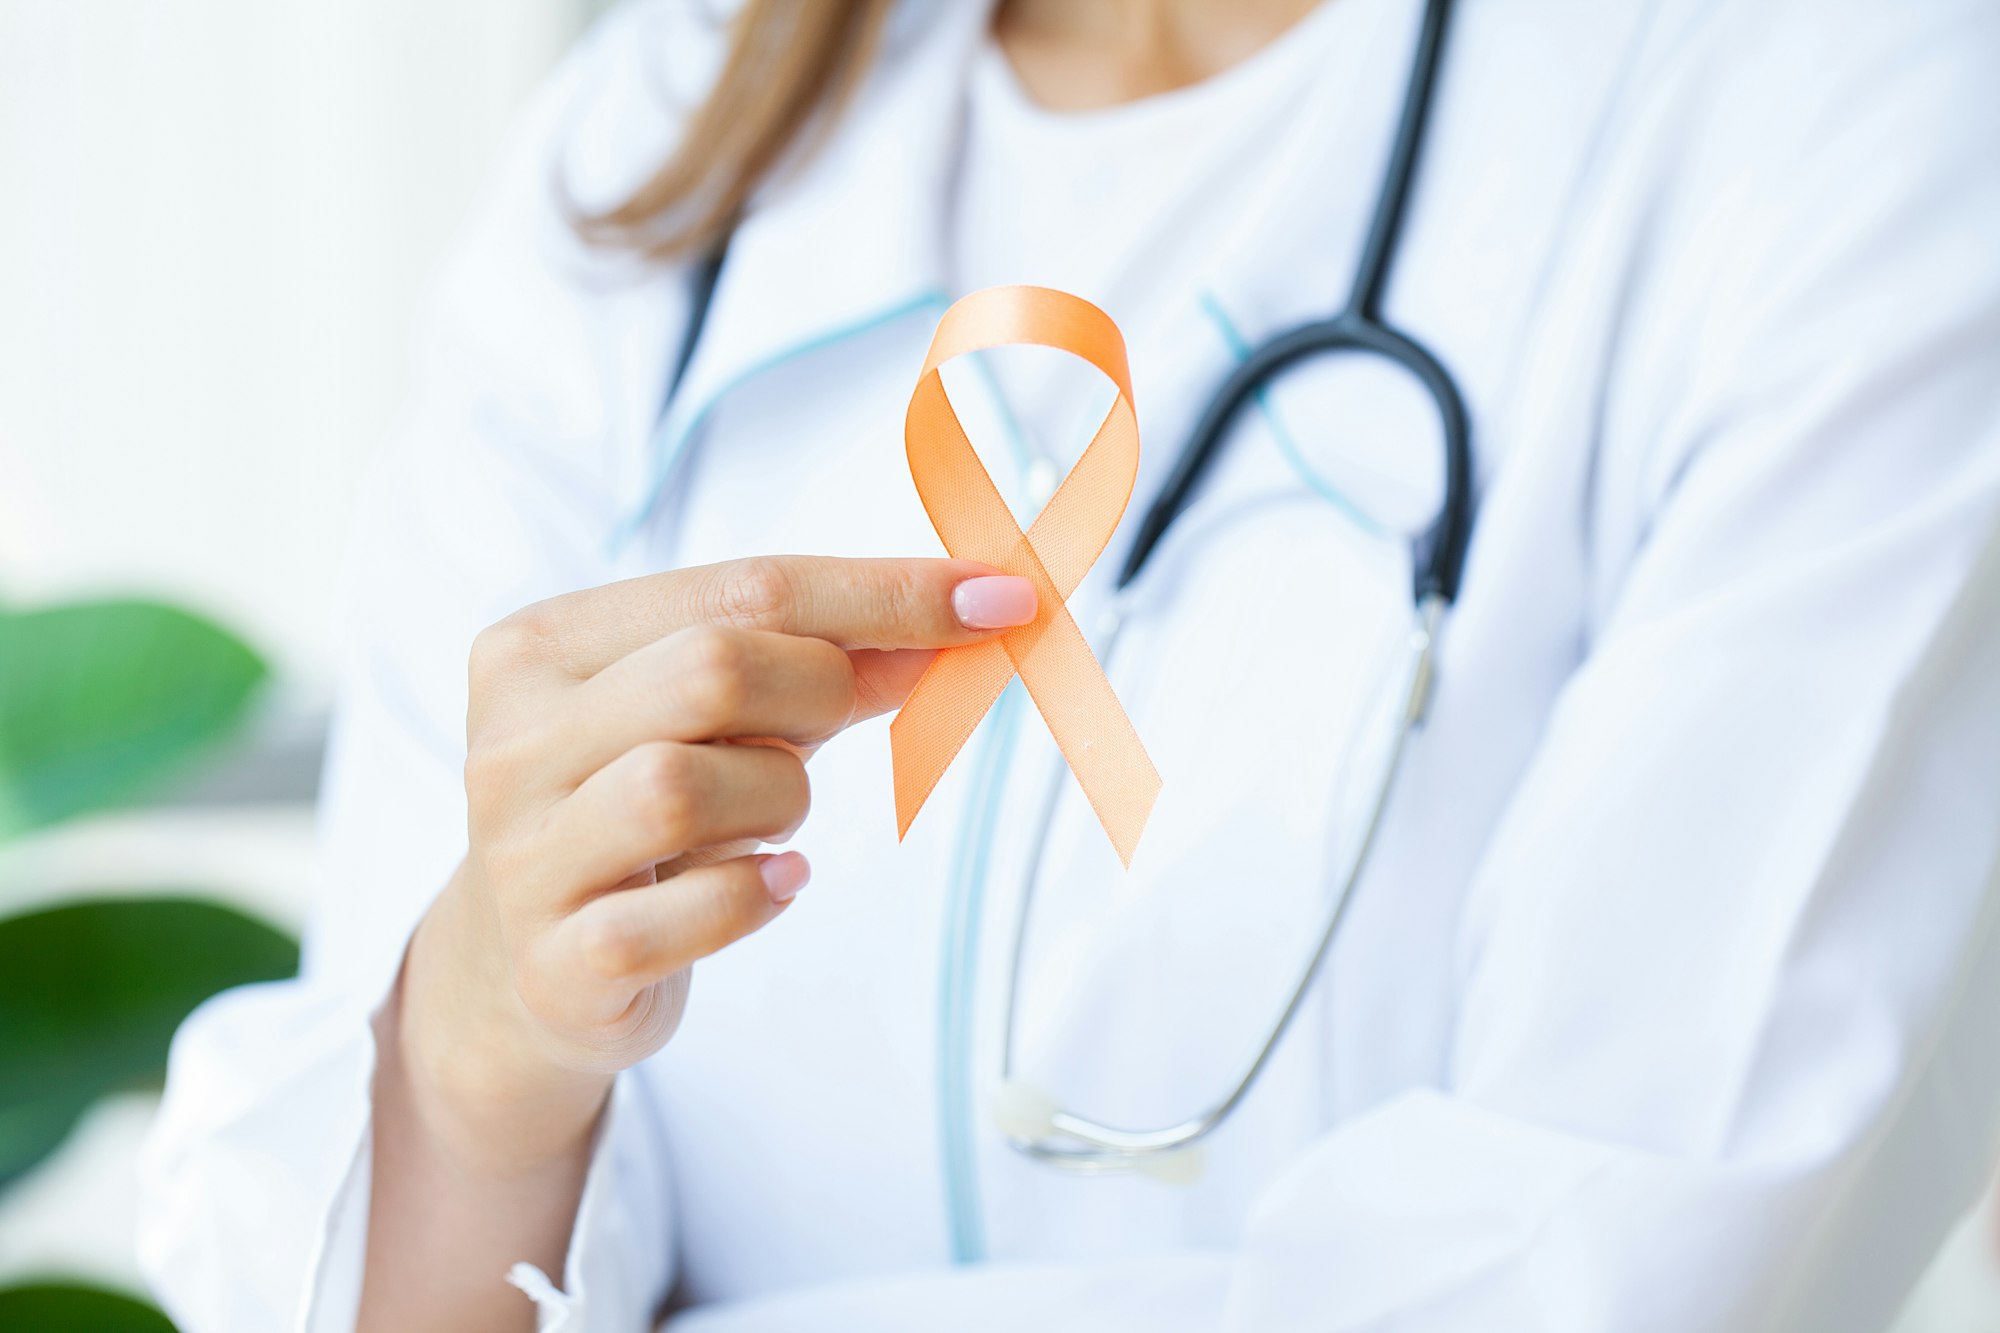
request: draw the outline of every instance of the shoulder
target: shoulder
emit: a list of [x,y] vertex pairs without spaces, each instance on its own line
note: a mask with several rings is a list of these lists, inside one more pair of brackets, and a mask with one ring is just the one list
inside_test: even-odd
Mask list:
[[[2000,3],[1971,0],[1648,0],[1644,32],[1600,127],[1591,188],[1580,193],[1566,262],[1587,286],[1602,380],[1595,421],[1601,549],[1614,552],[1710,521],[1710,545],[1735,557],[1764,545],[1788,524],[1815,529],[1837,514],[1851,533],[1932,500],[1940,480],[1991,473],[2000,456],[1988,385],[2000,385]],[[1749,519],[1736,544],[1715,536],[1728,503]]]
[[588,207],[605,207],[629,193],[673,150],[684,126],[711,89],[726,57],[731,22],[742,0],[625,0],[612,8],[579,39],[543,89],[529,117],[540,155],[578,202]]
[[2000,162],[2000,5],[1982,0],[1664,0],[1661,8],[1682,11],[1690,89],[1699,90],[1694,113],[1704,146],[1712,156],[1763,165],[1782,175],[1815,169],[1841,154],[1915,166]]
[[419,333],[420,354],[429,334],[481,346],[516,332],[540,359],[570,325],[631,301],[654,302],[658,285],[675,281],[671,267],[640,263],[629,255],[595,249],[578,234],[578,215],[615,206],[665,162],[716,77],[726,50],[731,6],[708,0],[622,0],[577,38],[520,111],[501,144],[457,236],[434,274]]
[[1624,115],[1607,137],[1608,154],[1646,162],[1632,170],[1648,203],[1634,229],[1635,243],[1671,282],[1676,310],[1710,321],[1704,344],[1731,360],[1781,324],[1826,329],[1830,306],[1850,321],[1872,306],[1894,311],[1905,323],[2000,294],[2000,132],[2000,3],[1976,0],[1655,0],[1649,58],[1635,62]]
[[597,21],[572,46],[519,113],[457,232],[429,276],[413,325],[411,387],[384,449],[376,485],[425,497],[427,523],[444,513],[435,497],[461,494],[469,478],[505,478],[525,500],[514,508],[524,545],[548,546],[558,525],[549,512],[560,498],[577,511],[566,520],[578,551],[600,547],[641,466],[658,384],[685,307],[681,268],[593,246],[578,233],[577,216],[619,201],[664,161],[714,76],[727,41],[727,14],[700,0],[625,0]]
[[[732,29],[745,0],[620,0],[580,38],[543,93],[543,154],[556,160],[568,187],[587,205],[602,206],[623,198],[672,151],[687,121],[711,90],[727,59]],[[900,0],[893,7],[877,53],[875,75],[919,57],[923,32],[964,0]]]
[[473,224],[500,224],[514,231],[516,241],[532,237],[545,258],[581,262],[589,257],[573,238],[573,211],[604,209],[627,197],[674,151],[685,125],[709,92],[726,55],[731,6],[694,0],[623,0],[598,19],[574,42],[516,116],[472,213]]
[[1710,57],[1730,65],[1735,88],[1746,94],[1760,88],[1767,100],[1790,89],[1821,99],[1836,92],[1877,92],[1990,72],[2000,49],[2000,8],[1985,0],[1782,0],[1708,0],[1716,41]]

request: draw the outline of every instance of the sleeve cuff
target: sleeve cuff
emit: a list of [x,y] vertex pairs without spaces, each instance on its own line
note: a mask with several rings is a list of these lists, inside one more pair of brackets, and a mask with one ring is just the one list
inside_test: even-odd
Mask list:
[[600,1126],[566,1257],[562,1289],[534,1264],[518,1262],[507,1272],[507,1281],[527,1294],[537,1307],[537,1333],[638,1333],[652,1328],[671,1281],[675,1243],[660,1116],[642,1067],[619,1074]]
[[[337,1236],[334,1221],[347,1214],[360,1219],[359,1236],[366,1236],[366,1143],[373,1050],[365,1012],[293,981],[227,991],[201,1007],[184,1025],[174,1041],[166,1096],[141,1155],[139,1259],[149,1282],[179,1326],[217,1330],[339,1327],[313,1318],[334,1262],[347,1257],[329,1245]],[[351,1328],[360,1272],[358,1240],[353,1255],[347,1326]],[[244,1265],[245,1245],[254,1235],[257,1263]]]

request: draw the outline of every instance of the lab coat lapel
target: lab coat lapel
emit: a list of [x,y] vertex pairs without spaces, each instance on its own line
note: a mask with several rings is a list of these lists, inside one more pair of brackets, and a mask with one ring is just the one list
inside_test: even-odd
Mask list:
[[930,0],[905,6],[894,21],[878,66],[830,135],[800,166],[776,178],[737,227],[716,289],[708,321],[682,384],[654,436],[647,510],[656,502],[692,435],[720,399],[786,361],[867,328],[942,308],[945,298],[941,201],[958,139],[964,72],[991,8],[980,0]]

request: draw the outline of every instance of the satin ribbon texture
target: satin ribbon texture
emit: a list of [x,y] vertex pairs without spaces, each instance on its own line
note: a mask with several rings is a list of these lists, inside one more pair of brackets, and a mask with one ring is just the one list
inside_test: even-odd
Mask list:
[[[944,772],[1014,675],[1019,674],[1122,862],[1128,868],[1162,782],[1065,603],[1119,525],[1137,477],[1139,442],[1124,340],[1112,318],[1083,299],[1044,287],[1008,286],[976,291],[953,304],[942,317],[908,407],[905,438],[909,465],[919,496],[949,555],[1030,579],[1039,598],[1036,619],[988,641],[940,651],[890,726],[899,837],[903,837]],[[1112,380],[1118,395],[1087,447],[1025,534],[1021,530],[967,437],[942,385],[940,366],[960,355],[1009,344],[1038,344],[1074,354]]]

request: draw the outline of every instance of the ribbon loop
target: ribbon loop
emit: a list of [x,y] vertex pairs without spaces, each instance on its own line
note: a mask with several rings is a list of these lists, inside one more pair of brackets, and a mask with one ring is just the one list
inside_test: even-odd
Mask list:
[[[906,447],[911,473],[926,511],[949,554],[1030,579],[1038,596],[1036,619],[980,644],[940,651],[890,726],[899,834],[903,835],[959,750],[1015,674],[1019,674],[1120,857],[1128,867],[1159,789],[1161,780],[1065,603],[1110,540],[1129,500],[1137,474],[1139,443],[1124,341],[1111,317],[1081,298],[1046,288],[1016,286],[985,289],[960,299],[942,316],[906,414]],[[944,363],[965,353],[1011,344],[1035,344],[1070,352],[1110,378],[1118,394],[1089,444],[1025,534],[976,454],[950,403],[938,371]]]

